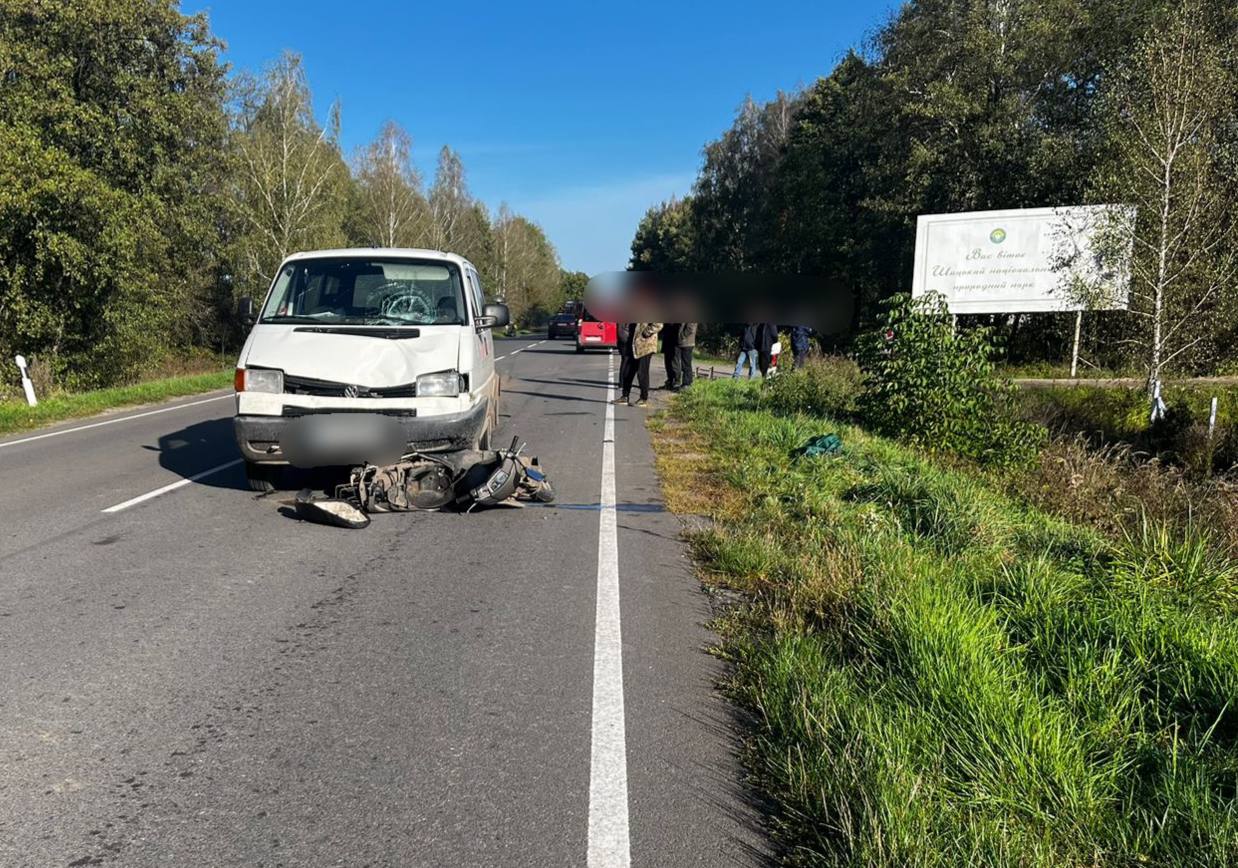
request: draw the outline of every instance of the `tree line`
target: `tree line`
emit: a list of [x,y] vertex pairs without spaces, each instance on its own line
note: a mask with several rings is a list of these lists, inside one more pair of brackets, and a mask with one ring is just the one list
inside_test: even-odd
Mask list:
[[[633,238],[631,268],[691,271],[761,271],[826,274],[854,290],[859,321],[875,321],[879,302],[910,287],[917,214],[1104,203],[1136,205],[1130,312],[1088,315],[1084,346],[1098,365],[1141,368],[1156,377],[1166,370],[1197,373],[1238,370],[1238,221],[1231,206],[1238,191],[1238,6],[1195,0],[908,0],[862,49],[849,52],[828,75],[796,93],[780,93],[765,104],[747,98],[729,129],[707,146],[691,195],[658,204],[645,214]],[[961,318],[994,327],[1016,360],[1060,359],[1072,342],[1073,314]]]
[[282,257],[299,250],[351,246],[423,247],[457,252],[477,264],[489,296],[506,300],[517,323],[537,321],[577,290],[581,275],[561,271],[556,251],[540,226],[503,205],[493,214],[470,193],[459,153],[444,145],[428,185],[415,168],[410,134],[391,121],[351,157],[342,150],[340,105],[317,117],[301,57],[288,52],[261,71],[230,74],[204,15],[183,15],[173,0],[0,0],[0,358],[20,352],[37,358],[56,383],[73,388],[123,382],[158,358],[193,347],[235,347],[242,327],[234,315],[239,295],[263,295]]

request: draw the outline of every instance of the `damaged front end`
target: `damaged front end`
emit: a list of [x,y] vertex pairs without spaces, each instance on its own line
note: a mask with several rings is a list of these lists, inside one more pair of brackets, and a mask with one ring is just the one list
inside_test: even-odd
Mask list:
[[469,513],[476,508],[507,505],[522,506],[524,502],[551,503],[556,496],[536,457],[526,460],[522,455],[525,446],[515,437],[507,450],[470,450],[445,454],[409,453],[389,465],[364,464],[353,469],[346,484],[337,485],[334,498],[316,497],[308,489],[299,493],[296,502],[297,517],[319,523],[356,528],[368,525],[370,514],[385,512],[434,511],[450,508]]

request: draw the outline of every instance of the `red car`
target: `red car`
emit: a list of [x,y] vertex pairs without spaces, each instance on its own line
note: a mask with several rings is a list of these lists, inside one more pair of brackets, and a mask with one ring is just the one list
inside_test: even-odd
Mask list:
[[576,339],[576,352],[580,353],[593,348],[617,348],[617,323],[598,321],[585,310],[577,324]]

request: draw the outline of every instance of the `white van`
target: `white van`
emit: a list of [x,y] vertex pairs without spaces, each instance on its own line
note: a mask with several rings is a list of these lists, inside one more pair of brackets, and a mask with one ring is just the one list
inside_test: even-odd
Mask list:
[[[253,490],[271,490],[281,465],[314,466],[287,448],[311,424],[339,423],[339,431],[366,420],[396,433],[405,451],[448,453],[488,447],[497,424],[499,385],[495,371],[492,329],[508,323],[506,306],[486,303],[476,268],[459,255],[430,250],[365,248],[296,253],[282,263],[256,318],[251,300],[241,299],[242,313],[253,325],[237,362],[235,434]],[[359,463],[367,457],[359,453],[341,459],[337,450],[332,463]]]

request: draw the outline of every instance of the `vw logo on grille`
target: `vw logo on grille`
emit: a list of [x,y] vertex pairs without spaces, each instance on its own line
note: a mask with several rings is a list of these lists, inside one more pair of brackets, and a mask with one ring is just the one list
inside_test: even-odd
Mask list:
[[351,398],[356,398],[359,394],[359,387],[351,384],[345,386],[343,391],[344,393],[344,397]]

